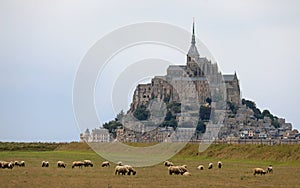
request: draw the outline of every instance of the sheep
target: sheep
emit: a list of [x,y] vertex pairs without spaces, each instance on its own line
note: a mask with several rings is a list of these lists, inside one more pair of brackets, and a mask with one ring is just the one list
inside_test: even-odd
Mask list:
[[220,170],[222,167],[222,162],[220,161],[218,161],[217,165]]
[[129,171],[127,167],[125,166],[116,166],[115,169],[115,175],[118,175],[116,174],[121,175],[119,174],[126,175],[124,174],[129,173]]
[[181,166],[170,166],[168,167],[169,175],[176,174],[177,175],[181,174],[181,175],[188,170],[185,170],[187,169]]
[[5,168],[12,169],[14,166],[14,162],[10,161],[12,162],[1,161],[1,168]]
[[165,161],[164,164],[166,167],[173,166],[175,165],[173,163],[169,161]]
[[204,170],[204,166],[202,165],[200,165],[196,168],[199,170]]
[[58,161],[57,163],[57,167],[60,168],[65,168],[66,166],[66,164],[62,161]]
[[110,167],[110,163],[108,161],[104,161],[101,166],[104,167]]
[[93,167],[93,164],[91,160],[84,160],[83,163],[84,161],[84,166],[87,167]]
[[266,171],[261,168],[255,168],[254,167],[253,172],[254,177],[256,174],[265,175],[266,173]]
[[187,172],[185,172],[184,171],[183,176],[191,176],[191,173]]
[[49,167],[49,162],[47,161],[42,161],[42,167]]
[[123,166],[122,162],[120,161],[116,164],[119,166]]
[[21,161],[19,164],[20,167],[25,167],[25,161]]
[[272,165],[269,165],[268,169],[267,167],[267,173],[273,173],[273,169]]
[[128,165],[124,165],[124,168],[125,166],[128,170],[128,173],[126,174],[131,175],[131,173],[134,175],[136,175],[136,171],[132,166]]
[[208,168],[208,169],[212,169],[213,167],[213,163],[209,163]]
[[85,163],[81,161],[74,161],[72,164],[72,168],[77,167],[82,168],[82,166],[85,166]]

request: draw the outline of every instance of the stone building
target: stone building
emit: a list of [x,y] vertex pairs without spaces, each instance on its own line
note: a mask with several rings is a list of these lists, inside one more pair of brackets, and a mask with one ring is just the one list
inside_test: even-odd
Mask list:
[[189,97],[197,97],[199,104],[205,104],[208,98],[211,98],[213,92],[217,90],[220,85],[220,82],[225,83],[227,95],[226,100],[231,102],[236,105],[240,105],[240,92],[239,81],[236,73],[223,75],[219,72],[217,64],[212,62],[205,57],[201,57],[196,46],[194,23],[193,24],[191,45],[188,51],[186,61],[186,65],[172,65],[168,67],[166,76],[155,76],[149,84],[139,84],[134,91],[133,100],[131,104],[129,112],[133,112],[139,105],[148,105],[151,99],[163,100],[165,102],[180,102],[181,95],[184,94],[189,95]]

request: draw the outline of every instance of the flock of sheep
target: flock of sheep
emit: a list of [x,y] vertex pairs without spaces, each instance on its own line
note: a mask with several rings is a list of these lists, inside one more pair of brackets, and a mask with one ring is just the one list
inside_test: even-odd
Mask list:
[[[185,176],[191,176],[191,174],[192,173],[188,172],[187,165],[183,165],[175,166],[172,162],[168,161],[165,161],[164,164],[167,168],[168,166],[169,175],[170,175],[174,174],[179,175],[179,174]],[[222,162],[220,161],[218,161],[217,165],[220,170],[222,167]],[[204,165],[200,165],[196,168],[199,170],[204,170]],[[212,169],[213,167],[213,163],[209,163],[208,165],[208,169]]]
[[25,167],[25,161],[14,161],[14,162],[12,161],[8,162],[4,161],[0,161],[0,168],[6,168],[11,169],[15,166],[21,167]]
[[[172,162],[168,161],[164,161],[164,166],[168,167],[169,176],[174,174],[176,175],[191,176],[191,174],[188,170],[187,165],[177,165],[175,166]],[[116,167],[115,168],[115,175],[136,175],[136,170],[130,165],[123,165],[122,162],[118,162]],[[21,167],[25,167],[25,161],[14,161],[8,162],[4,161],[0,161],[0,168],[4,168],[13,169],[15,165],[16,166]],[[93,167],[94,165],[92,161],[90,160],[85,160],[81,161],[75,161],[73,162],[71,167],[73,168],[78,167],[78,168],[87,167]],[[265,170],[261,168],[255,168],[253,169],[253,173],[254,177],[257,174],[264,175],[268,173],[273,173],[273,169],[272,165],[269,165],[266,170]],[[62,161],[58,161],[57,163],[57,167],[60,168],[66,168],[66,163]],[[49,167],[49,162],[47,161],[42,161],[41,167]],[[103,167],[110,167],[110,163],[108,161],[104,161],[101,165]],[[223,165],[221,161],[217,161],[217,166],[220,170],[221,169]],[[196,168],[199,170],[204,170],[204,165],[200,165]],[[212,169],[213,167],[213,163],[209,163],[207,169]]]

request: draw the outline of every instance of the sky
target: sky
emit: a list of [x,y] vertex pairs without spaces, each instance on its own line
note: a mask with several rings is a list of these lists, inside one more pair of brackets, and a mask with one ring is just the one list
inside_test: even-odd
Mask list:
[[[175,25],[190,32],[193,16],[196,21],[196,35],[203,42],[213,55],[217,62],[222,73],[232,73],[236,71],[240,82],[242,97],[255,101],[259,109],[268,109],[274,114],[292,123],[294,128],[300,129],[300,124],[298,108],[300,92],[299,83],[300,53],[298,52],[300,41],[300,2],[296,0],[288,0],[284,1],[274,0],[261,1],[257,0],[189,0],[142,1],[134,0],[129,1],[113,0],[107,1],[51,0],[0,0],[0,7],[0,141],[30,141],[53,142],[78,141],[83,128],[78,126],[74,117],[72,100],[74,80],[79,66],[89,49],[102,37],[117,29],[130,24],[153,21]],[[104,112],[101,116],[105,122],[116,115],[110,110],[111,106],[96,106]],[[184,57],[179,64],[185,64]],[[166,67],[162,67],[159,71],[163,72]]]

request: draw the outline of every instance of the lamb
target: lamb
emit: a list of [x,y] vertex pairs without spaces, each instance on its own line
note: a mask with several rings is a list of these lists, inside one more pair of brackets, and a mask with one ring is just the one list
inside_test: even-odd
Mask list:
[[199,170],[204,170],[204,166],[202,165],[200,165],[196,168]]
[[212,169],[213,167],[213,163],[209,163],[208,168],[208,169]]
[[82,168],[82,166],[85,166],[85,163],[81,161],[74,161],[72,164],[72,168],[77,167]]
[[88,160],[84,160],[83,163],[84,161],[84,166],[87,167],[93,167],[93,165],[92,161]]
[[111,164],[107,161],[104,161],[101,166],[104,167],[109,167],[110,165]]
[[116,164],[119,166],[123,166],[122,162],[120,161]]
[[164,164],[166,167],[173,166],[175,165],[173,163],[169,161],[165,161]]
[[49,162],[47,161],[42,161],[42,167],[49,167]]
[[267,167],[267,173],[273,173],[273,169],[272,165],[269,165],[268,169]]
[[184,171],[183,176],[191,176],[191,173],[187,172],[185,172]]
[[58,161],[57,163],[57,167],[60,168],[65,168],[66,166],[66,164],[62,161]]
[[253,172],[254,177],[256,174],[265,175],[266,173],[266,171],[261,168],[255,168],[254,167]]
[[129,173],[129,171],[127,167],[125,166],[116,166],[115,171],[115,175],[118,175],[116,174],[121,175],[119,174],[126,175],[124,174]]
[[222,167],[222,162],[220,161],[218,161],[217,165],[220,170]]

